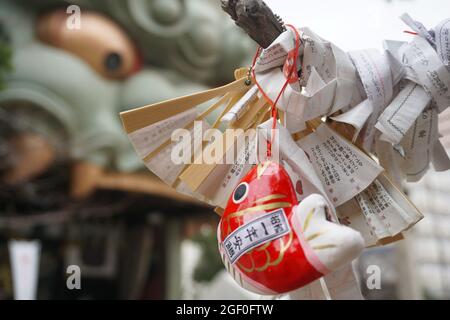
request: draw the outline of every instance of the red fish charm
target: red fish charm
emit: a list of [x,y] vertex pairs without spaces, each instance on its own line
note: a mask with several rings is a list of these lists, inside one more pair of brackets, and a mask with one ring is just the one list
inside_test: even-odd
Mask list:
[[[299,288],[321,277],[336,267],[335,259],[330,260],[328,255],[338,248],[338,243],[329,243],[311,246],[308,242],[318,237],[331,227],[337,227],[341,233],[343,228],[347,228],[351,235],[349,245],[343,245],[345,261],[352,259],[362,250],[363,241],[358,232],[326,220],[325,215],[326,201],[319,202],[319,207],[310,206],[302,211],[307,212],[302,219],[297,212],[298,203],[294,187],[288,174],[282,166],[274,162],[269,161],[253,167],[233,192],[226,207],[218,227],[218,235],[219,247],[223,261],[227,269],[238,283],[245,288],[261,294],[275,294],[288,292]],[[327,255],[323,259],[327,265],[321,262],[321,256],[316,254],[321,249],[327,251]],[[324,236],[328,241],[337,237],[329,234]],[[317,203],[317,198],[324,199],[318,195],[312,195]],[[322,208],[322,213],[315,213],[318,209]],[[326,223],[326,229],[321,228]],[[340,233],[339,238],[344,239]],[[308,197],[302,203],[307,201]]]

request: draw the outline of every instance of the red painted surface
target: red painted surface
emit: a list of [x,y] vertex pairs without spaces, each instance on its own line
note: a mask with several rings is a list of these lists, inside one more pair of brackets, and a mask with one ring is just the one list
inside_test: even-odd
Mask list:
[[[299,288],[323,276],[307,260],[301,245],[291,225],[291,233],[263,244],[242,255],[237,261],[235,267],[255,281],[276,292],[283,293]],[[246,212],[242,215],[228,217],[234,213],[249,208],[274,203],[287,202],[291,206],[283,208],[290,224],[293,213],[292,208],[298,203],[293,185],[288,174],[282,166],[271,161],[258,179],[257,165],[245,176],[241,182],[247,182],[249,187],[248,193],[245,200],[237,204],[233,201],[234,191],[220,221],[221,235],[220,244],[231,233],[238,228],[268,212],[276,210],[276,208]],[[284,197],[256,203],[259,199],[281,193]]]

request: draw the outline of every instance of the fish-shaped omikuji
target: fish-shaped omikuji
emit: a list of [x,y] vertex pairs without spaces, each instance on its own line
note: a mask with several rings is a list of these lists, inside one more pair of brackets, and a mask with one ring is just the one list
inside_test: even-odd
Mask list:
[[269,295],[286,293],[302,287],[350,262],[360,254],[364,247],[364,241],[359,232],[331,221],[326,201],[321,195],[312,194],[299,203],[291,179],[282,165],[272,161],[267,161],[254,166],[235,188],[228,202],[218,227],[218,239],[221,256],[226,267],[238,284],[247,289],[256,293]]

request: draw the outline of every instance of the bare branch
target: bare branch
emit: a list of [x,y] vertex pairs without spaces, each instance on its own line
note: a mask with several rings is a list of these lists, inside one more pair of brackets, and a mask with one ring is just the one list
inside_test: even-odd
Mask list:
[[266,48],[286,29],[279,16],[275,15],[267,5],[261,0],[221,0],[221,5],[223,10],[228,13],[238,26],[243,29],[246,33],[262,47]]

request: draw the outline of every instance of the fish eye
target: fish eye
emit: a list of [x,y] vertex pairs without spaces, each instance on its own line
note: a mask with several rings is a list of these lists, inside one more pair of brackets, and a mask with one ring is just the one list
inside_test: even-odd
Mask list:
[[238,185],[234,191],[233,196],[233,202],[237,204],[245,200],[248,194],[249,187],[248,183],[244,182],[242,182],[242,183]]

